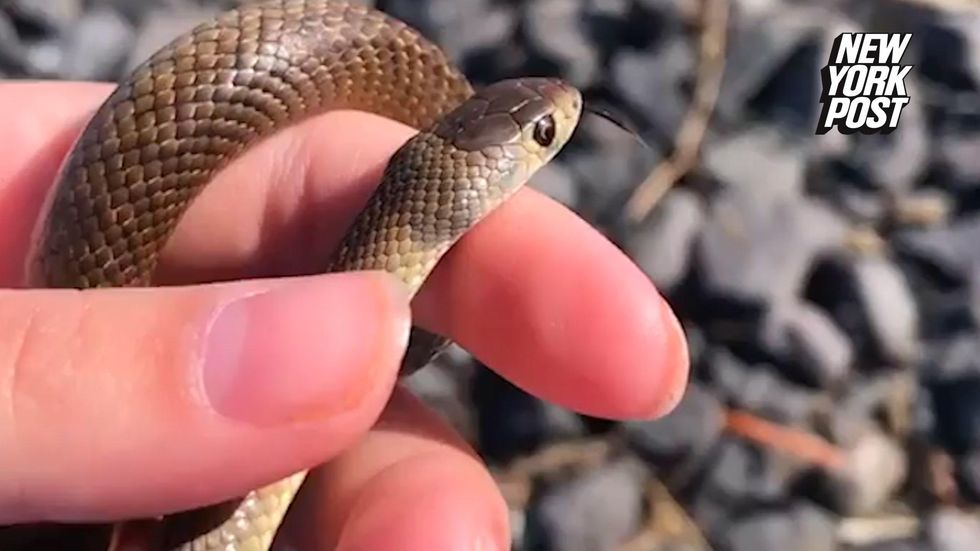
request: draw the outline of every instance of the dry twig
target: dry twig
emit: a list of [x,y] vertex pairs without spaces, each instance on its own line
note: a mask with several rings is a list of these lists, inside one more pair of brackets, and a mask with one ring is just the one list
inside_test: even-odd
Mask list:
[[831,470],[838,470],[844,468],[847,461],[844,451],[819,436],[790,427],[768,421],[746,412],[735,410],[728,410],[726,417],[726,430],[731,433],[750,440],[764,447],[776,450],[812,464]]
[[670,158],[659,164],[635,191],[626,206],[628,218],[634,223],[642,221],[667,190],[676,182],[695,167],[720,90],[724,72],[729,6],[729,0],[702,0],[702,29],[700,45],[700,58],[697,82],[692,103],[681,125],[677,138],[674,151]]
[[696,522],[670,492],[663,482],[655,478],[649,483],[648,498],[650,505],[650,513],[645,528],[636,536],[620,547],[617,551],[644,551],[666,547],[671,543],[686,543],[688,548],[706,551],[712,551],[712,547]]

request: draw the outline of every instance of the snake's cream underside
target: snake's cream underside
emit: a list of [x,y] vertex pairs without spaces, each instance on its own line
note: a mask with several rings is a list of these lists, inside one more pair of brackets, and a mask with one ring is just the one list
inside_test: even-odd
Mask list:
[[[123,81],[91,119],[65,162],[38,237],[29,277],[36,286],[81,288],[150,285],[159,253],[193,199],[220,169],[254,143],[284,127],[332,109],[354,109],[382,115],[421,130],[393,156],[376,191],[358,215],[337,251],[323,251],[323,271],[379,269],[394,273],[415,293],[441,256],[456,240],[506,199],[565,145],[578,121],[582,99],[576,90],[554,79],[532,78],[499,82],[476,91],[435,45],[398,20],[361,6],[325,0],[275,0],[229,12],[186,33],[155,54]],[[300,472],[224,505],[168,516],[151,546],[192,550],[267,550],[306,472]],[[415,328],[403,370],[407,372],[425,363],[447,340]]]

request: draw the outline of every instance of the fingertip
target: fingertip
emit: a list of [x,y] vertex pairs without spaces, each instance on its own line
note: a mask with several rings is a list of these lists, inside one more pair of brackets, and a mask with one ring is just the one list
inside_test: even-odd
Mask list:
[[407,344],[411,323],[407,292],[394,277],[381,273],[343,273],[297,279],[239,297],[219,307],[204,337],[201,368],[203,388],[210,404],[220,414],[236,420],[265,425],[321,419],[348,408],[365,394],[364,384],[374,384],[385,375],[371,372],[396,364]]
[[657,362],[662,366],[663,374],[663,381],[652,402],[652,406],[645,408],[645,412],[639,412],[638,417],[650,419],[658,418],[668,414],[676,408],[684,395],[690,372],[690,361],[687,340],[681,323],[669,303],[662,299],[662,305],[660,309],[660,316],[664,334],[663,344],[656,350],[660,357]]
[[494,550],[509,550],[506,503],[492,494],[479,489],[479,483],[474,484],[472,469],[459,470],[451,463],[425,456],[399,463],[374,479],[354,505],[338,541],[337,550],[348,551],[390,549],[427,551]]

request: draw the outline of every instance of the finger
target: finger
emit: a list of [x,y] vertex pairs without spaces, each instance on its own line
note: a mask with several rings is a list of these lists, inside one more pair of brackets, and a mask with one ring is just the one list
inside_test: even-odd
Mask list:
[[397,549],[402,550],[450,551],[461,549],[507,549],[509,538],[507,507],[488,472],[468,448],[445,424],[407,393],[399,390],[394,395],[377,425],[360,444],[346,451],[310,476],[284,527],[282,539],[296,549],[323,550]]
[[370,428],[390,392],[406,341],[410,319],[407,297],[399,283],[385,273],[358,273],[189,287],[102,290],[84,293],[56,290],[0,291],[0,464],[0,522],[101,520],[182,510],[230,498],[326,459]]
[[[439,266],[416,303],[419,323],[453,338],[524,389],[575,410],[602,417],[652,417],[670,410],[678,401],[687,378],[688,362],[685,342],[677,320],[647,278],[611,243],[565,208],[531,190],[524,190],[467,235]],[[164,253],[163,280],[175,283],[206,280],[315,272],[333,249],[355,213],[373,189],[391,153],[412,134],[412,129],[363,113],[334,112],[286,130],[249,151],[220,174],[191,207]]]
[[673,410],[682,395],[688,377],[688,354],[683,331],[671,309],[646,276],[622,252],[584,222],[547,197],[532,192],[517,194],[506,207],[494,212],[447,255],[413,305],[416,319],[441,334],[450,335],[463,347],[518,386],[537,395],[580,412],[600,417],[655,417]]
[[0,259],[0,287],[21,287],[25,286],[23,260],[27,254],[34,225],[45,196],[65,156],[86,118],[104,99],[111,88],[104,84],[76,83],[53,84],[32,82],[0,83],[0,105],[8,107],[2,112],[5,133],[16,138],[4,141],[4,154],[0,159]]

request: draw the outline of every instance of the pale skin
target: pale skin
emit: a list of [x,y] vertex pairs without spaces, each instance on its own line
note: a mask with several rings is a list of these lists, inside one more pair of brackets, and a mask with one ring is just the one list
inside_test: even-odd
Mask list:
[[[166,513],[232,497],[271,480],[318,464],[280,537],[316,548],[425,550],[508,549],[509,533],[506,505],[484,465],[445,422],[395,384],[411,321],[452,338],[505,378],[539,397],[586,414],[617,419],[652,419],[668,413],[681,397],[688,378],[688,355],[680,324],[648,279],[612,244],[566,208],[527,188],[473,230],[448,254],[411,305],[393,277],[378,273],[314,275],[320,251],[330,251],[376,182],[387,159],[414,130],[377,117],[351,112],[327,114],[277,135],[229,166],[191,208],[165,251],[159,275],[170,287],[82,292],[27,289],[23,267],[30,249],[31,233],[60,162],[88,116],[111,91],[110,85],[79,83],[10,83],[0,85],[0,110],[6,137],[0,168],[0,446],[0,522],[91,521]],[[248,320],[243,339],[214,329],[216,316],[229,303],[242,304]],[[202,372],[219,363],[236,374],[210,386]],[[228,341],[245,348],[229,354]],[[219,361],[208,354],[221,344]]]

